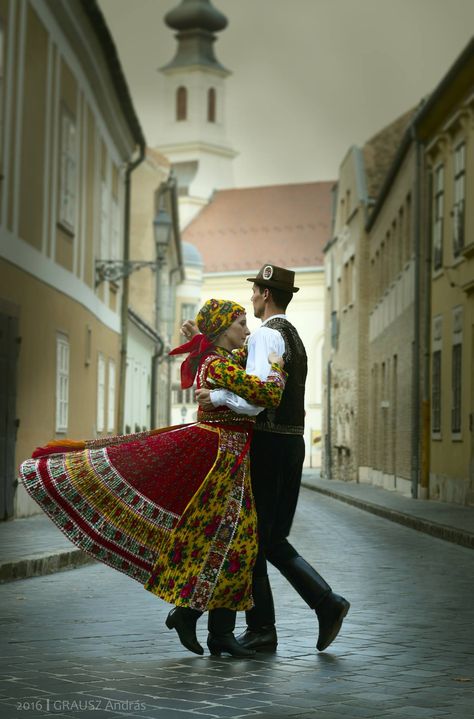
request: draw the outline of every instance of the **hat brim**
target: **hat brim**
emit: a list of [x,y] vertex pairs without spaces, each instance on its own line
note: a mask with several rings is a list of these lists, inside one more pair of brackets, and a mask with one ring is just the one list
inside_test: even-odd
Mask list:
[[254,277],[252,278],[246,278],[246,281],[252,282],[260,286],[278,289],[284,291],[295,293],[299,291],[300,287],[290,287],[286,285],[281,285],[283,284],[270,280],[265,280],[260,277]]

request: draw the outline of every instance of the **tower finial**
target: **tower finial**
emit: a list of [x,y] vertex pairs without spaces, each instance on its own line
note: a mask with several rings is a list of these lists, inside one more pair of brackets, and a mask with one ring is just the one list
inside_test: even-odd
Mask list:
[[213,44],[216,40],[215,33],[224,29],[228,23],[226,16],[215,8],[209,0],[181,0],[181,4],[167,13],[165,17],[166,24],[171,28],[177,30],[176,37],[178,41],[178,45],[175,58],[161,70],[168,70],[172,68],[199,65],[213,68],[226,72],[225,68],[219,63],[214,54]]

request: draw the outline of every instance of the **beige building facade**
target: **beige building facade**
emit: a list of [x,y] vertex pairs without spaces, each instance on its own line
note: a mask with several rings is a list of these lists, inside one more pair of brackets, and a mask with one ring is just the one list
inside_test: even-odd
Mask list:
[[[347,229],[340,230],[336,214],[335,236],[325,252],[328,286],[340,280],[340,289],[332,289],[326,313],[326,357],[332,372],[331,392],[342,386],[345,405],[338,407],[344,418],[340,423],[336,410],[325,403],[325,433],[331,440],[323,466],[329,468],[325,476],[374,484],[415,497],[467,504],[474,504],[474,372],[474,210],[473,206],[474,140],[474,44],[472,40],[429,98],[410,116],[402,117],[406,130],[399,136],[389,165],[384,166],[383,153],[363,148],[368,190],[368,217],[358,236],[367,249],[354,296],[367,320],[359,323],[359,334],[334,311],[341,312],[338,295],[348,296],[343,280],[350,252],[344,250],[351,236],[350,220]],[[347,442],[346,457],[358,452],[356,461],[335,462],[334,451],[339,451],[338,426]],[[347,157],[341,168],[337,193],[339,205],[347,195]],[[351,361],[349,354],[358,341],[362,351]],[[365,373],[362,392],[355,393],[354,385]],[[352,415],[358,419],[356,440],[350,428],[355,425]],[[389,131],[387,137],[392,144],[398,137]],[[346,396],[355,397],[352,407]],[[364,435],[370,439],[363,447]]]
[[[321,476],[348,481],[370,481],[387,484],[388,478],[378,474],[378,464],[374,454],[373,430],[379,426],[374,407],[368,399],[372,390],[372,365],[385,361],[378,359],[377,341],[392,320],[393,289],[402,267],[402,258],[395,257],[393,248],[399,237],[394,237],[392,244],[388,249],[385,226],[388,220],[382,218],[377,233],[383,232],[383,239],[373,241],[367,230],[367,221],[411,114],[407,113],[382,130],[362,147],[351,147],[340,166],[338,181],[333,190],[333,224],[332,237],[325,249],[326,297],[325,309],[323,459]],[[391,208],[389,238],[394,232]],[[386,313],[387,301],[392,314]],[[385,274],[380,273],[382,263]]]
[[120,285],[104,282],[96,286],[96,260],[121,257],[126,199],[125,181],[128,164],[143,139],[119,66],[114,64],[115,49],[96,3],[2,0],[0,4],[0,29],[3,52],[1,98],[3,112],[0,139],[1,154],[0,231],[1,415],[0,518],[33,514],[38,509],[21,487],[15,485],[17,466],[37,446],[57,437],[91,437],[116,432],[120,358]]
[[366,390],[367,318],[367,286],[364,269],[367,265],[367,244],[365,229],[368,196],[363,155],[360,148],[352,147],[341,164],[337,186],[334,187],[333,222],[333,236],[326,246],[325,255],[325,339],[323,355],[322,382],[324,388],[323,457],[322,476],[340,479],[357,479],[358,468],[366,455],[367,429],[367,418],[363,411],[364,402],[361,396]]
[[417,411],[413,372],[416,324],[415,319],[415,269],[413,228],[413,195],[415,183],[415,149],[410,145],[390,185],[390,190],[371,218],[368,228],[369,240],[368,275],[369,297],[368,310],[369,324],[367,362],[367,392],[364,404],[368,422],[367,429],[369,438],[366,466],[359,465],[359,481],[365,481],[410,495],[412,488],[412,462],[413,416]]

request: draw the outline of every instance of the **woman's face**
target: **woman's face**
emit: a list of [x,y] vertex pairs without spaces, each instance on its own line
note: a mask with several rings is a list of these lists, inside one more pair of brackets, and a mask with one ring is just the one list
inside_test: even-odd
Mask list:
[[242,348],[248,335],[249,337],[250,332],[247,326],[246,315],[244,314],[236,319],[229,328],[224,332],[230,349]]

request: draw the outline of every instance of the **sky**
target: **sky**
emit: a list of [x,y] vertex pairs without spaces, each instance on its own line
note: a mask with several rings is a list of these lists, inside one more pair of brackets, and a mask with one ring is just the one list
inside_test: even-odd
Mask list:
[[[227,80],[226,98],[227,136],[233,148],[239,153],[234,162],[235,187],[245,187],[336,179],[340,163],[351,146],[362,144],[386,125],[415,105],[435,87],[461,52],[474,32],[474,0],[214,0],[213,4],[228,17],[229,25],[218,37],[215,47],[217,59],[233,73]],[[162,142],[160,120],[163,103],[163,77],[158,70],[174,57],[176,43],[173,33],[162,21],[166,12],[179,4],[178,0],[98,0],[115,41],[137,113],[149,146],[156,147]]]

